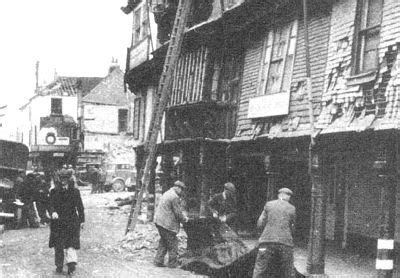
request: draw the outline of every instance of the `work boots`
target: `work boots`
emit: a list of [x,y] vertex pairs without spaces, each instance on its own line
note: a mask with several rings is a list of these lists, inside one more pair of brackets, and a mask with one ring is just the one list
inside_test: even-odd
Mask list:
[[61,274],[63,271],[63,266],[57,266],[56,268],[56,272],[57,274]]
[[73,275],[76,269],[76,263],[74,262],[70,263],[67,263],[68,269],[68,275]]

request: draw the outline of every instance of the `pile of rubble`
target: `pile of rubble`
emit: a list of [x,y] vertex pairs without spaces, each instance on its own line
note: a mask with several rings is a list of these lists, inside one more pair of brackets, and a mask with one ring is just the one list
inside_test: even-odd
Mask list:
[[[152,260],[156,253],[158,244],[159,236],[157,229],[153,223],[149,223],[145,224],[137,224],[134,231],[128,233],[125,237],[121,242],[120,247],[123,251],[127,252],[128,254],[125,259],[135,258],[139,258],[147,260]],[[178,234],[179,246],[179,253],[183,253],[186,249],[187,235],[182,231]]]

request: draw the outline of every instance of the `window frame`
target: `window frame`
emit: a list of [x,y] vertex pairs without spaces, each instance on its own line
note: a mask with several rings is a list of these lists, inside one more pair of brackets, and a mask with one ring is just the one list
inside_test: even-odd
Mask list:
[[231,46],[225,50],[225,54],[220,61],[218,67],[220,71],[219,76],[217,101],[228,102],[232,104],[236,104],[240,96],[240,86],[242,78],[243,73],[244,59],[244,52],[240,45],[235,49]]
[[[376,71],[379,65],[379,47],[381,35],[382,16],[383,14],[384,0],[357,0],[357,6],[355,24],[354,42],[353,55],[353,60],[354,58],[352,73],[354,75],[360,74],[364,74],[370,72]],[[376,54],[375,68],[370,68],[364,69],[366,55],[365,46],[367,41],[366,38],[371,34],[377,31],[378,42],[375,50]],[[372,26],[368,26],[368,13],[370,9],[371,1],[381,1],[380,20],[379,24]]]
[[149,11],[148,7],[145,2],[143,4],[138,6],[133,12],[133,17],[132,38],[132,46],[136,45],[148,36],[150,26]]
[[[260,63],[259,80],[258,92],[257,93],[258,96],[269,95],[280,93],[290,93],[290,86],[294,65],[296,55],[299,29],[298,19],[297,19],[278,25],[272,26],[266,33],[264,40],[263,39],[262,55]],[[279,89],[268,91],[269,86],[272,86],[269,83],[271,79],[271,71],[272,65],[278,63],[280,60],[282,62],[279,82]],[[279,31],[281,35],[284,28],[288,29],[285,39],[285,44],[282,55],[278,57],[274,57],[275,47],[280,47],[276,42],[278,31]],[[286,74],[286,64],[290,55],[293,57],[290,65],[290,72]],[[289,82],[287,90],[284,90],[284,78],[287,74],[289,77]],[[292,44],[294,44],[292,51],[294,52],[290,54]]]
[[141,39],[142,27],[142,8],[140,5],[133,13],[133,28],[132,45],[134,45],[138,43]]

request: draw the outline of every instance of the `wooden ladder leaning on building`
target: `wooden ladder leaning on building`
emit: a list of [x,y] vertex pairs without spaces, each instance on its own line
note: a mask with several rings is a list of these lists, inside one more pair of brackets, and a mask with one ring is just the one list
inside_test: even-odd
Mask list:
[[[160,132],[163,115],[168,103],[171,93],[172,77],[174,73],[174,69],[179,57],[189,14],[191,6],[192,0],[179,0],[173,27],[171,33],[167,52],[156,95],[157,99],[155,103],[145,143],[145,152],[146,160],[145,167],[139,172],[140,190],[136,200],[132,201],[132,206],[130,211],[125,233],[126,234],[130,231],[134,231],[143,199],[144,192],[149,188],[151,168],[154,164],[156,158],[158,134]],[[133,204],[136,201],[136,205]]]

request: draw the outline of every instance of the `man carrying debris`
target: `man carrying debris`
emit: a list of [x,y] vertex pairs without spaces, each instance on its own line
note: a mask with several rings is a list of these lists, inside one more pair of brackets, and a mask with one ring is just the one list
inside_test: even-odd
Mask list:
[[181,197],[186,187],[184,183],[178,180],[174,184],[174,186],[163,194],[157,207],[155,212],[154,221],[159,233],[160,237],[159,243],[156,256],[154,260],[154,265],[160,267],[164,266],[164,257],[168,251],[168,267],[173,268],[178,267],[178,241],[177,234],[180,228],[180,223],[187,222],[188,218],[183,212],[181,204]]
[[214,218],[219,218],[223,222],[236,231],[237,229],[237,210],[236,191],[235,186],[230,182],[224,183],[224,191],[215,195],[209,202],[208,204]]
[[[277,271],[280,271],[282,275],[278,277],[283,277],[287,278],[294,277],[293,256],[293,234],[295,219],[295,207],[288,202],[293,193],[289,188],[281,188],[278,192],[278,199],[266,203],[264,209],[257,222],[257,227],[264,230],[263,231],[259,240],[259,248],[253,274],[253,278],[266,277],[276,277],[272,275]],[[279,261],[279,265],[275,262]]]

